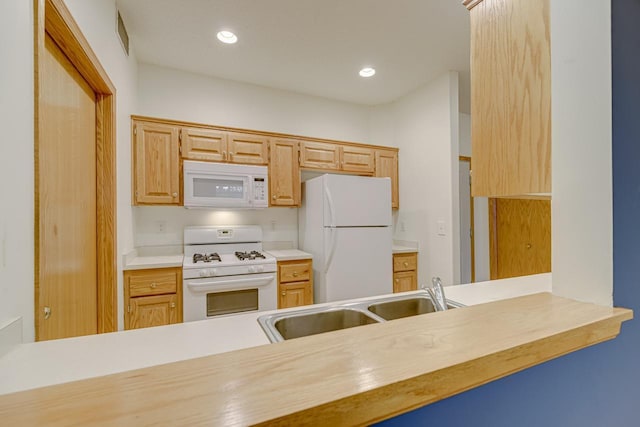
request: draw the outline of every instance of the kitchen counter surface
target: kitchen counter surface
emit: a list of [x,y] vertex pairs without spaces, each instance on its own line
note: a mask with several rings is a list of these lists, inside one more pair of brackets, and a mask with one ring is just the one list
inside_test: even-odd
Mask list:
[[287,249],[285,250],[270,250],[266,251],[277,259],[277,261],[287,261],[294,260],[311,259],[314,257],[310,254],[297,249]]
[[[0,359],[0,394],[110,374],[267,344],[268,340],[257,321],[258,317],[269,312],[236,315],[208,320],[151,328],[123,331],[112,333],[17,345]],[[539,292],[551,292],[551,273],[466,285],[444,287],[447,298],[466,305],[470,305]],[[293,312],[300,308],[286,309]]]
[[474,306],[358,327],[185,361],[8,395],[0,396],[0,412],[8,425],[39,425],[45,420],[52,425],[85,424],[263,425],[337,425],[370,424],[442,399],[560,356],[617,337],[622,323],[634,317],[631,310],[599,306],[554,296],[549,293],[537,293]]
[[125,270],[136,270],[156,268],[182,267],[183,263],[183,254],[176,254],[174,255],[144,256],[138,256],[134,258],[122,267]]
[[399,245],[394,244],[393,246],[392,244],[392,252],[393,254],[402,253],[417,253],[418,249],[414,247],[411,247]]

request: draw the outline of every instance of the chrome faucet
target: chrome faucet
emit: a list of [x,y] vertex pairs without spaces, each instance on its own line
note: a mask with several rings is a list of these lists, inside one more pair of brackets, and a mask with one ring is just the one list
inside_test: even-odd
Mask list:
[[437,311],[443,311],[447,310],[447,306],[446,299],[443,286],[440,277],[432,277],[432,287],[428,287],[424,286],[423,287],[428,293]]

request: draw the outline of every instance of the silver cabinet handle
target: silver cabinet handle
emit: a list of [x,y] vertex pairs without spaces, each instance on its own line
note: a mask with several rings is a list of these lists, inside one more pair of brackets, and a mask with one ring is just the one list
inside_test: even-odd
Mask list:
[[51,314],[51,308],[47,306],[45,306],[43,310],[44,312],[44,319],[46,320],[50,318]]

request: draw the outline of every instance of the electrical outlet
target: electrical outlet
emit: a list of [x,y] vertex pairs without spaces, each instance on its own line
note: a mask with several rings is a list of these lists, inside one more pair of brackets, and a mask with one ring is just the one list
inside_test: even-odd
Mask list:
[[167,221],[165,220],[157,220],[156,223],[156,232],[161,233],[166,233],[167,229]]
[[442,236],[446,236],[446,226],[444,221],[437,221],[437,235]]

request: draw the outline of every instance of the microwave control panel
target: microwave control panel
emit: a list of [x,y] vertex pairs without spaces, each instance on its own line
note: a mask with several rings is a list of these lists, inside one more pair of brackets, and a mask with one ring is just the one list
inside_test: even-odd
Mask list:
[[263,178],[254,178],[254,183],[253,188],[254,192],[254,200],[259,201],[266,201],[267,197],[266,193],[265,182],[266,180]]

